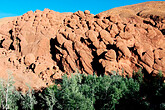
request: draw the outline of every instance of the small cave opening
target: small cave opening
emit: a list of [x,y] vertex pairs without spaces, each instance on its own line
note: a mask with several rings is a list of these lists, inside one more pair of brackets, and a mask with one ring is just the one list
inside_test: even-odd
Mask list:
[[143,19],[143,23],[148,24],[154,27],[157,27],[150,22],[151,21],[144,20]]
[[105,70],[102,65],[99,61],[100,57],[97,55],[96,51],[92,51],[92,55],[94,56],[93,61],[91,63],[93,69],[95,73],[96,71],[96,73],[99,77],[100,75],[103,76],[104,76]]
[[9,32],[10,36],[10,39],[14,41],[13,35],[13,31],[12,28]]
[[9,50],[15,50],[14,45],[13,47],[13,42],[12,42],[9,48]]
[[109,15],[108,17],[105,18],[108,19],[111,23],[110,17]]
[[142,56],[144,56],[146,53],[147,52],[142,52]]
[[35,70],[36,65],[33,63],[29,66],[29,70],[30,68],[34,74],[35,73],[34,68]]
[[68,27],[72,29],[74,29],[70,24],[70,23],[66,25]]
[[3,48],[2,44],[5,39],[1,40],[0,41],[0,48]]

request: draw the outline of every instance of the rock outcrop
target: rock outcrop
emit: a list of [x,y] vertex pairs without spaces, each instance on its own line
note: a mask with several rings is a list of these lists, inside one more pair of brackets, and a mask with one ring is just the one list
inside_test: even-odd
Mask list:
[[165,65],[164,67],[165,59],[165,38],[165,2],[148,2],[140,4],[116,8],[94,15],[87,10],[83,12],[79,11],[74,13],[61,13],[46,9],[43,11],[38,10],[34,12],[31,11],[23,15],[18,17],[14,20],[5,24],[0,26],[0,45],[1,53],[0,57],[4,57],[1,66],[4,72],[3,66],[15,71],[19,71],[20,75],[28,74],[37,78],[48,85],[55,79],[59,79],[65,72],[69,75],[77,70],[81,73],[90,74],[96,73],[97,75],[110,74],[114,71],[119,71],[120,74],[132,76],[132,71],[136,71],[140,68],[147,73],[152,75],[157,74],[160,69],[165,74]]

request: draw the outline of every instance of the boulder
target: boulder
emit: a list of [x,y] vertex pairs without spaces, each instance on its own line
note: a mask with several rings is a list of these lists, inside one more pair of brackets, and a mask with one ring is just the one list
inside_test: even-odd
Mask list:
[[33,63],[35,63],[35,56],[31,53],[30,53],[26,55],[25,58],[25,63],[28,67],[29,66]]

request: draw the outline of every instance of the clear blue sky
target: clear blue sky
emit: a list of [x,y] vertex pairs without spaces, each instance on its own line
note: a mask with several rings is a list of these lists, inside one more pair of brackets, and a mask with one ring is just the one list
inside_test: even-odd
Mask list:
[[[83,11],[86,10],[91,10],[89,11],[93,14],[97,14],[103,11],[105,11],[115,7],[123,6],[128,5],[145,2],[148,1],[153,1],[151,0],[1,0],[0,3],[0,18],[6,17],[23,15],[25,13],[32,10],[33,11],[37,10],[38,9],[43,11],[46,8],[48,8],[55,11],[60,12],[75,12],[79,10]],[[161,1],[159,0],[153,0],[156,1]],[[164,1],[165,1],[165,0],[161,0]]]

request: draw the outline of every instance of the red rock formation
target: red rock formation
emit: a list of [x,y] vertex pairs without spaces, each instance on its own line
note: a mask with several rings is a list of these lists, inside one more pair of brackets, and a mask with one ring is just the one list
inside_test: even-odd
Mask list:
[[[30,11],[22,16],[17,17],[14,21],[8,23],[0,27],[0,42],[3,56],[8,59],[1,65],[9,65],[9,69],[18,71],[21,73],[33,75],[42,79],[45,83],[50,84],[55,79],[61,78],[62,74],[65,73],[70,74],[78,70],[80,73],[91,74],[95,73],[99,75],[108,74],[112,74],[112,71],[119,71],[120,75],[124,69],[124,75],[132,75],[133,70],[137,71],[140,67],[149,74],[157,74],[160,69],[165,73],[164,61],[165,46],[164,42],[165,32],[165,2],[148,2],[140,4],[116,8],[94,15],[87,10],[83,12],[79,11],[74,13],[60,13],[47,9],[43,11],[38,10],[34,12]],[[12,51],[12,55],[8,54]]]

